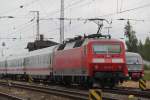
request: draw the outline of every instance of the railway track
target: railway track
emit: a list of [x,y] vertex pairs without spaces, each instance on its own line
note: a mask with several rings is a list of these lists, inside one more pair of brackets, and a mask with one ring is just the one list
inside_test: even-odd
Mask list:
[[[65,97],[77,100],[88,100],[89,95],[87,91],[82,91],[71,89],[66,89],[68,88],[64,89],[63,87],[63,89],[59,87],[60,88],[52,87],[54,88],[39,86],[31,85],[23,84],[15,83],[11,83],[11,87],[25,89],[33,91],[40,92],[48,94],[52,94],[53,95]],[[103,100],[117,100],[119,99],[114,99],[110,97],[103,97],[102,96]],[[9,85],[5,82],[0,82],[0,85],[4,85],[7,86]]]
[[15,96],[9,95],[10,94],[0,92],[0,99],[3,100],[23,100],[25,99],[21,98]]
[[[12,87],[26,89],[33,91],[36,91],[48,94],[52,94],[54,95],[61,96],[74,99],[84,100],[88,100],[88,96],[89,94],[87,90],[81,90],[70,88],[64,88],[63,86],[63,88],[60,86],[47,86],[47,88],[44,84],[44,86],[37,85],[25,84],[12,82],[11,85]],[[150,90],[142,91],[139,90],[141,89],[133,88],[116,88],[114,89],[103,89],[101,90],[105,93],[109,93],[123,95],[133,95],[137,97],[148,98],[150,98]],[[103,97],[104,100],[119,100],[119,97],[118,99],[109,97]],[[0,85],[7,85],[7,86],[9,85],[5,82],[0,82]]]
[[150,91],[149,90],[143,91],[142,91],[139,89],[132,89],[134,88],[130,89],[129,88],[125,89],[116,88],[114,89],[103,89],[103,92],[108,92],[116,94],[129,95],[133,95],[137,97],[149,98],[150,100]]

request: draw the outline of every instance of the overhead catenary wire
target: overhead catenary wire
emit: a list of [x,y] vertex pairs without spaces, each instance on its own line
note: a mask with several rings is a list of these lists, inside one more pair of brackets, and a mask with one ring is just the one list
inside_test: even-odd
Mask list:
[[5,12],[0,12],[0,15],[4,15],[11,12],[15,12],[16,11],[21,9],[19,8],[22,8],[27,7],[36,2],[40,0],[33,0],[31,1],[26,3],[19,6],[20,7],[15,7],[9,10],[3,11]]
[[17,26],[15,26],[15,31],[13,32],[21,31],[19,30],[24,30],[26,26],[27,27],[28,27],[32,25],[33,24],[35,23],[32,21],[32,18],[31,20],[25,23],[21,24]]
[[[66,10],[70,10],[67,8],[71,8],[71,9],[78,5],[79,4],[82,4],[82,5],[79,5],[83,7],[84,6],[88,6],[86,5],[91,4],[91,0],[90,1],[89,3],[89,1],[85,3],[83,5],[82,2],[87,0],[79,0],[77,1],[72,3],[67,5],[67,6],[64,7],[65,12]],[[54,15],[58,13],[60,13],[60,9],[58,9],[56,10],[51,12],[46,15],[53,15]],[[48,16],[46,16],[46,17],[47,17]]]
[[98,17],[107,17],[120,14],[122,13],[126,13],[132,11],[133,11],[144,8],[149,7],[150,7],[150,3],[148,4],[147,4],[140,6],[128,9],[124,10],[121,11],[116,13],[117,12],[105,14],[100,16],[95,16]]
[[[143,8],[143,6],[145,7],[145,6],[147,7],[147,6],[149,6],[148,4],[147,5],[144,5],[139,7],[133,8],[131,9],[124,10],[119,12],[119,13],[129,12],[130,11],[138,9],[137,10]],[[86,21],[88,18],[84,18],[82,19],[82,18],[68,18],[64,20],[77,20],[77,21],[80,21],[81,20],[81,21]],[[59,18],[49,18],[49,20],[52,19],[52,20],[56,20],[56,19],[59,20]],[[110,16],[114,15],[114,13],[111,13]],[[78,1],[81,1],[81,0],[78,0]],[[77,4],[79,4],[76,2]],[[42,19],[39,19],[42,20]],[[72,7],[70,6],[70,7]],[[102,16],[104,16],[102,15]],[[34,0],[33,0],[34,1]],[[79,3],[80,4],[80,3]],[[70,4],[71,5],[71,4]],[[69,5],[68,5],[69,6]],[[116,13],[115,13],[116,14]],[[109,16],[109,15],[108,15]]]

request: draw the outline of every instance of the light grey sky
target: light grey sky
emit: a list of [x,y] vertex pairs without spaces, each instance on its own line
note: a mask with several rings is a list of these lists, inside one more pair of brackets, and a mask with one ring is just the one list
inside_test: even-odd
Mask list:
[[[1,47],[2,42],[6,42],[6,46],[4,48],[3,47],[5,56],[12,54],[15,54],[27,51],[24,49],[26,46],[27,42],[32,41],[34,41],[36,32],[36,27],[35,20],[31,22],[31,19],[34,19],[35,15],[29,11],[40,11],[40,18],[45,18],[43,19],[52,18],[59,18],[60,14],[59,10],[60,8],[60,0],[0,0],[0,17],[7,16],[12,16],[16,17],[11,19],[9,18],[0,18],[0,51],[2,51],[2,45]],[[112,20],[111,28],[110,30],[110,34],[115,38],[123,38],[124,36],[124,27],[127,21],[119,21],[115,19],[122,18],[131,19],[144,20],[144,22],[142,21],[130,21],[133,28],[136,32],[137,37],[143,41],[144,41],[147,36],[150,36],[150,0],[64,0],[65,2],[65,17],[70,18],[96,18],[94,17],[104,18],[108,20]],[[65,21],[65,38],[74,37],[72,36],[79,35],[96,33],[97,29],[97,25],[92,22],[86,21],[69,20]],[[53,40],[58,42],[59,40],[59,21],[57,20],[41,20],[40,23],[40,33],[44,34],[46,38],[55,38],[51,40]],[[142,7],[138,9],[127,11],[126,10],[132,9],[137,7]],[[13,39],[5,39],[8,38],[20,38],[21,36],[21,39],[11,40]],[[102,30],[103,33],[107,33],[107,30],[104,28]],[[104,27],[110,26],[106,23],[104,21]],[[116,13],[118,12],[122,12],[122,11],[126,11],[122,13]],[[146,6],[148,7],[143,7],[143,9],[142,6]],[[104,16],[104,15],[108,15],[109,16]],[[22,8],[19,7],[22,6]]]

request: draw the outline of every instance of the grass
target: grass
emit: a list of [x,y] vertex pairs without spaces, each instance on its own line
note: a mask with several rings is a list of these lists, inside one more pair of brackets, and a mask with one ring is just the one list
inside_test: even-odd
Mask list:
[[150,70],[145,70],[144,75],[145,73],[144,78],[146,80],[150,80]]

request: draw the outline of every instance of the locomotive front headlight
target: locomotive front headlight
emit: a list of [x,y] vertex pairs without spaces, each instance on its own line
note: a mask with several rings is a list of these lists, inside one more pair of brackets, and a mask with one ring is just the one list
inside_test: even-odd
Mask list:
[[144,77],[144,74],[142,72],[142,77]]
[[129,77],[129,74],[126,74],[126,77]]

